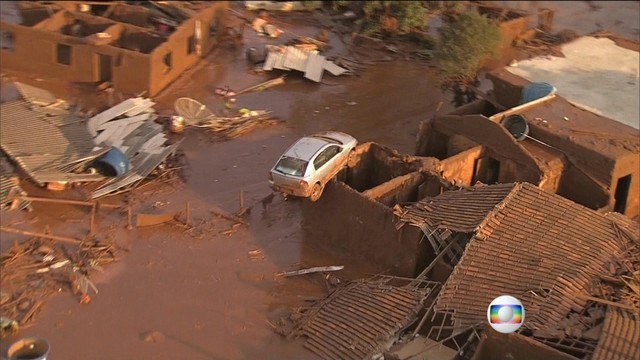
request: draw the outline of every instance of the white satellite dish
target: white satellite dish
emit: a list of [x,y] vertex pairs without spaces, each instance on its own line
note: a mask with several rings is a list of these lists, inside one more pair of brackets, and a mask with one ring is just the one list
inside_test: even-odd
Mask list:
[[194,125],[202,122],[208,119],[214,115],[205,105],[195,100],[190,98],[183,97],[176,100],[174,104],[174,108],[176,112],[179,116],[183,117],[187,125]]

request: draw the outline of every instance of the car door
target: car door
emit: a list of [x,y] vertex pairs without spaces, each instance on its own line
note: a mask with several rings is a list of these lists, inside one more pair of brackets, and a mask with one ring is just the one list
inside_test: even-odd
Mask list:
[[330,145],[323,150],[317,155],[313,161],[313,166],[315,170],[313,178],[313,182],[319,182],[324,184],[338,171],[335,171],[335,162],[338,157],[337,156],[342,150],[340,146],[336,145]]

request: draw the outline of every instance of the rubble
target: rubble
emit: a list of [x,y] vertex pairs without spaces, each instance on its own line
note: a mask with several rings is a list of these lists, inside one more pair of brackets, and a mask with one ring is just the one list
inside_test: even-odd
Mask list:
[[335,76],[339,76],[346,73],[348,70],[341,67],[332,62],[327,60],[324,56],[320,55],[313,51],[309,51],[293,46],[279,46],[267,45],[268,54],[263,67],[264,70],[269,71],[276,69],[289,71],[290,70],[296,70],[304,73],[304,77],[316,82],[321,82],[324,70],[328,71]]
[[38,237],[34,237],[22,243],[16,243],[1,254],[0,271],[3,275],[1,279],[1,286],[4,298],[0,306],[0,315],[5,318],[15,320],[21,328],[32,321],[42,305],[45,298],[64,289],[73,290],[69,285],[74,283],[79,275],[85,277],[105,265],[116,261],[115,248],[113,243],[107,240],[99,241],[92,240],[76,243],[69,247],[45,241]]
[[[95,182],[100,184],[88,197],[95,199],[124,189],[131,189],[142,181],[170,155],[177,149],[179,142],[169,145],[160,125],[153,121],[157,119],[152,100],[138,97],[126,100],[86,120],[78,117],[68,104],[47,91],[20,83],[15,84],[25,99],[0,104],[2,128],[1,141],[2,150],[24,170],[39,185]],[[103,173],[98,172],[96,167],[104,169]]]
[[424,302],[428,301],[437,283],[405,280],[395,284],[396,278],[380,276],[366,280],[358,280],[339,286],[326,298],[315,303],[311,308],[303,310],[300,315],[296,315],[294,320],[275,330],[290,338],[301,336],[305,337],[304,347],[324,359],[369,359],[386,351],[401,331],[409,326],[417,319],[416,315]]

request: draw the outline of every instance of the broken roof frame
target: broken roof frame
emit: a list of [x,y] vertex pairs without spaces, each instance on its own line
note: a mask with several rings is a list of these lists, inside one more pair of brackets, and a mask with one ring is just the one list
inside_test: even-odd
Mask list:
[[[324,299],[318,302],[304,313],[302,317],[286,335],[288,339],[295,336],[305,336],[306,340],[304,346],[315,354],[328,359],[367,359],[387,349],[395,335],[405,330],[417,320],[417,316],[428,300],[434,302],[440,283],[429,281],[379,275],[367,280],[356,280],[337,288]],[[354,312],[348,313],[341,310],[341,304],[350,306]],[[399,282],[404,285],[391,285],[390,282]],[[336,330],[340,335],[332,335]],[[326,324],[332,324],[329,328]]]
[[[590,240],[580,240],[583,248],[598,248],[599,255],[594,257],[587,256],[592,266],[585,266],[586,276],[599,268],[596,263],[611,261],[615,255],[624,251],[637,236],[632,229],[638,229],[623,216],[607,216],[581,206],[556,195],[549,194],[529,184],[500,184],[488,186],[479,186],[457,192],[446,192],[434,198],[428,198],[410,207],[425,210],[422,220],[416,217],[407,216],[411,209],[395,209],[400,219],[397,226],[401,227],[407,223],[427,231],[453,228],[463,232],[472,230],[474,234],[466,248],[464,255],[443,287],[438,296],[436,311],[431,318],[434,322],[437,314],[443,317],[441,324],[435,325],[430,329],[428,337],[435,337],[438,341],[442,332],[463,332],[470,326],[475,326],[472,319],[464,315],[468,311],[459,307],[446,307],[448,299],[452,299],[451,294],[447,296],[447,292],[456,291],[460,285],[453,284],[456,277],[460,277],[460,265],[478,252],[474,244],[490,241],[491,233],[486,231],[485,226],[496,228],[512,212],[511,218],[527,211],[529,221],[538,222],[538,215],[530,209],[536,201],[542,202],[544,208],[552,209],[551,216],[551,228],[547,229],[548,225],[539,228],[561,237],[553,228],[557,226],[573,227],[566,222],[570,219],[580,223],[580,219],[595,219],[597,224],[590,227],[591,235]],[[582,309],[583,314],[590,306],[587,299],[581,299],[580,293],[588,290],[573,282],[580,280],[566,271],[550,287],[549,300],[555,303],[560,310],[552,313],[545,313],[540,305],[530,306],[531,310],[528,315],[533,321],[528,324],[528,328],[534,332],[533,336],[535,340],[563,351],[573,353],[592,354],[596,349],[596,343],[589,340],[566,335],[563,331],[552,331],[541,326],[539,316],[546,316],[547,323],[563,319],[574,309]],[[495,199],[488,202],[484,208],[472,207],[474,197],[484,197],[488,191]],[[526,303],[530,290],[526,293],[509,288],[507,293],[516,293]],[[459,290],[477,297],[482,291],[474,291],[465,286]],[[570,287],[579,293],[568,298],[569,294],[557,286]],[[466,220],[460,221],[455,216],[459,211],[466,212]],[[524,199],[521,195],[517,201],[513,199],[524,189]],[[573,229],[573,234],[589,230]],[[563,259],[575,261],[575,256],[570,256]],[[475,262],[474,268],[482,267],[482,263]],[[473,215],[474,210],[478,211],[483,217]],[[538,193],[540,200],[529,196]],[[528,204],[524,209],[520,206],[523,201]],[[535,247],[538,241],[530,239]],[[466,322],[461,322],[459,317],[466,318]],[[598,245],[592,245],[595,240]],[[567,208],[563,211],[557,209]]]

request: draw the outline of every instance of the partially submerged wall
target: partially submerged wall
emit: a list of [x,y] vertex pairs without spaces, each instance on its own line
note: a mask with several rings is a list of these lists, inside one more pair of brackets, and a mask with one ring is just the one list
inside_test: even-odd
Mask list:
[[399,230],[395,228],[393,210],[379,202],[373,201],[340,181],[330,181],[326,186],[321,198],[316,202],[302,201],[302,211],[305,230],[313,233],[313,239],[320,241],[322,246],[327,247],[335,251],[345,252],[350,256],[365,260],[377,266],[380,271],[387,271],[388,274],[411,277],[415,275],[417,260],[416,254],[420,253],[420,230],[415,227],[406,226]]

